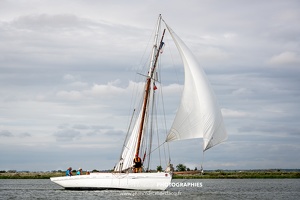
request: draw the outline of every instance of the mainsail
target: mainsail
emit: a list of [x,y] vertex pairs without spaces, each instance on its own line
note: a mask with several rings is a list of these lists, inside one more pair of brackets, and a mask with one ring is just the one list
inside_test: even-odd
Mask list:
[[[154,95],[153,87],[155,82],[155,75],[158,57],[159,57],[160,51],[164,43],[162,42],[164,35],[163,31],[162,37],[160,43],[158,43],[158,34],[160,30],[161,20],[161,14],[158,20],[155,37],[154,39],[154,43],[151,56],[151,60],[149,69],[144,89],[144,100],[139,114],[132,131],[130,137],[127,142],[123,149],[123,151],[120,160],[115,167],[115,171],[124,171],[132,167],[134,158],[140,156],[140,149],[142,141],[146,131],[146,125],[148,121],[149,112],[149,104]],[[147,159],[150,159],[149,154]],[[145,153],[144,156],[145,158]]]
[[181,140],[196,138],[203,138],[203,151],[204,151],[222,142],[227,139],[227,135],[224,124],[222,115],[218,105],[217,101],[210,84],[203,70],[197,62],[193,54],[183,42],[168,25],[166,25],[174,41],[181,56],[184,66],[185,79],[183,92],[180,105],[168,135],[166,141]]
[[123,171],[128,169],[133,166],[133,162],[132,162],[134,158],[137,146],[136,147],[138,135],[139,123],[141,119],[141,115],[142,113],[140,112],[137,119],[131,134],[128,140],[123,148],[123,152],[122,153],[121,158],[115,167],[114,171]]

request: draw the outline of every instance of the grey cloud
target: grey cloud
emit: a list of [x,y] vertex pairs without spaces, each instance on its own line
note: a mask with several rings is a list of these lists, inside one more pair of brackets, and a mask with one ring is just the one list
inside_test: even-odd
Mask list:
[[125,139],[125,133],[123,131],[119,130],[109,130],[111,131],[106,131],[105,134],[109,136],[122,136],[123,138],[123,135]]
[[31,15],[21,16],[18,18],[13,20],[12,25],[16,26],[17,28],[24,29],[40,29],[47,30],[55,28],[56,29],[65,29],[77,27],[78,28],[82,27],[83,29],[82,25],[84,24],[83,20],[82,20],[75,15],[67,14],[54,15],[42,14],[38,15],[34,14],[36,15]]
[[88,136],[104,135],[105,137],[110,136],[108,137],[113,137],[120,136],[123,140],[125,137],[126,133],[122,132],[124,131],[118,130],[114,130],[111,128],[108,129],[104,127],[103,129],[103,127],[100,129],[96,129],[85,134]]
[[106,125],[88,125],[80,124],[76,124],[72,126],[74,129],[85,130],[95,130],[93,131],[108,130],[113,129],[114,127]]
[[0,136],[5,137],[13,137],[13,135],[10,131],[6,130],[2,130],[1,132],[0,130]]
[[27,137],[31,137],[31,135],[32,134],[28,133],[24,132],[26,133],[21,133],[20,132],[19,137],[23,138]]
[[57,141],[61,141],[65,142],[68,141],[72,141],[81,136],[81,133],[78,131],[77,131],[70,129],[64,129],[66,130],[57,131],[56,133],[52,134],[56,137]]
[[73,127],[74,129],[85,130],[89,129],[90,127],[86,125],[80,124],[77,124],[73,125]]
[[108,125],[92,125],[91,127],[96,130],[107,129],[113,129],[113,127]]
[[61,124],[56,127],[60,129],[65,129],[69,127],[69,124]]
[[86,136],[92,137],[98,135],[100,132],[96,130],[94,131],[88,132],[87,131]]
[[[268,123],[264,124],[258,123],[258,124],[251,126],[244,126],[240,128],[238,128],[238,131],[242,133],[245,132],[258,132],[262,134],[267,132],[268,136],[278,137],[281,138],[289,136],[294,136],[299,138],[300,141],[300,129],[297,127],[288,127],[280,125],[274,125],[270,126]],[[271,140],[273,139],[271,138],[270,138]]]

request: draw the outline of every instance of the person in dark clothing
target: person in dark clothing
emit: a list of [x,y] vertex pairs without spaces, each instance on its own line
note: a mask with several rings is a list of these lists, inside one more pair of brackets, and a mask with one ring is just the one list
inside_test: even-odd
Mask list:
[[136,155],[133,161],[134,163],[134,167],[133,165],[134,169],[134,173],[141,172],[142,172],[142,165],[141,158],[137,155]]

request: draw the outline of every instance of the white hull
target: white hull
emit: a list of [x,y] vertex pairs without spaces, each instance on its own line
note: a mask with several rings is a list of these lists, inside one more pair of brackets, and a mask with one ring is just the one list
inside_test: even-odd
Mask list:
[[66,189],[118,189],[141,190],[166,190],[169,185],[170,185],[172,177],[171,173],[91,173],[90,175],[71,176],[71,177],[67,176],[61,177],[52,177],[50,180]]

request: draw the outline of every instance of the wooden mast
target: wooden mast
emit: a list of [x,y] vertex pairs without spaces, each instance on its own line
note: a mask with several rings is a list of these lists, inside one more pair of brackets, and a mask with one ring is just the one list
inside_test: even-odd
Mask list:
[[[145,118],[146,114],[148,101],[150,92],[151,80],[153,77],[157,63],[160,51],[163,45],[163,40],[165,32],[165,28],[164,30],[161,39],[160,44],[158,50],[156,44],[154,46],[154,52],[156,49],[156,54],[154,58],[155,59],[152,66],[150,66],[150,69],[147,80],[146,81],[144,97],[143,105],[142,110],[142,115],[140,124],[136,150],[135,157],[138,157],[140,149],[142,135],[144,127]],[[160,24],[161,16],[159,16],[159,22],[158,26]],[[157,30],[159,29],[158,27]]]

